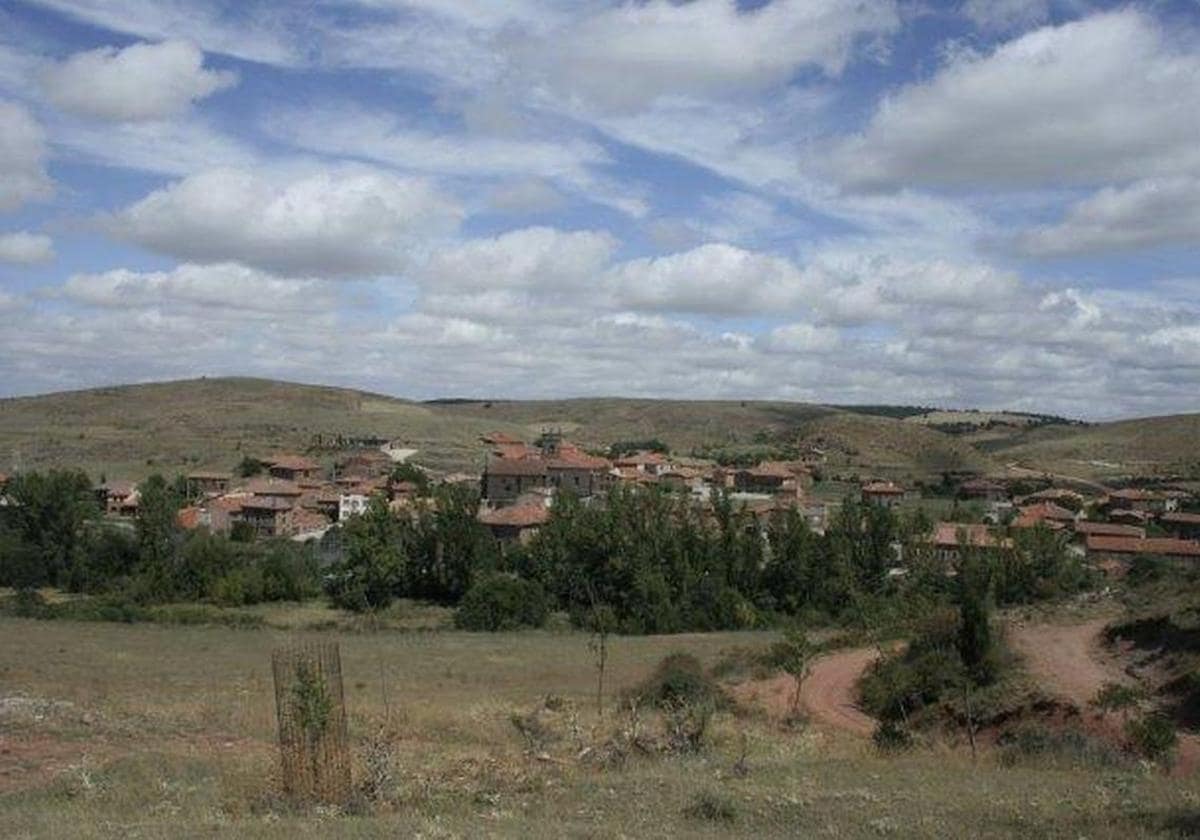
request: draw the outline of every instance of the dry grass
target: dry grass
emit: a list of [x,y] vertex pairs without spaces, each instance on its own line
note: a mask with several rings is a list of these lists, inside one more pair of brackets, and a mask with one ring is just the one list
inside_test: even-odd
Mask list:
[[[325,811],[297,813],[272,795],[275,768],[269,652],[277,643],[307,636],[279,631],[32,622],[0,619],[0,682],[4,695],[27,700],[0,708],[0,770],[20,761],[25,772],[0,774],[0,821],[6,837],[426,837],[828,836],[833,837],[1183,837],[1200,804],[1198,784],[1140,772],[1024,766],[1006,768],[987,758],[975,766],[961,753],[938,748],[889,759],[878,758],[860,741],[816,728],[784,734],[760,718],[722,713],[714,719],[712,747],[700,756],[635,758],[617,770],[573,760],[571,741],[533,752],[510,722],[553,693],[578,714],[584,731],[597,726],[591,710],[594,676],[585,635],[541,633],[486,635],[455,633],[328,634],[342,645],[352,736],[366,740],[388,713],[394,788],[383,803],[354,815]],[[765,634],[739,633],[613,639],[609,682],[614,692],[638,682],[669,651],[688,650],[710,664],[728,647],[767,644]],[[732,772],[745,736],[747,773]],[[611,711],[603,727],[619,725]]]

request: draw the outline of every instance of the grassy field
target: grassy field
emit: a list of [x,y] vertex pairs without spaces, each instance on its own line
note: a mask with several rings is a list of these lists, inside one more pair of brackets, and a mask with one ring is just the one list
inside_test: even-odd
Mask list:
[[[352,737],[361,741],[388,718],[397,771],[389,804],[349,814],[327,809],[298,813],[274,796],[273,704],[268,666],[271,648],[311,634],[284,631],[0,620],[0,821],[6,837],[536,837],[768,836],[861,837],[1185,837],[1200,827],[1200,784],[1139,769],[1102,769],[1042,762],[1004,766],[987,752],[974,764],[963,750],[933,745],[893,759],[877,756],[863,740],[813,727],[786,731],[751,713],[719,713],[710,747],[698,755],[635,758],[619,770],[579,761],[571,743],[530,754],[510,719],[555,694],[577,711],[585,738],[600,737],[620,721],[611,710],[602,724],[593,711],[596,676],[586,634],[549,632],[491,635],[438,632],[322,634],[341,643]],[[767,645],[769,634],[730,633],[611,639],[609,696],[643,679],[664,654],[685,649],[711,664],[735,649]],[[747,773],[731,772],[745,738]]]

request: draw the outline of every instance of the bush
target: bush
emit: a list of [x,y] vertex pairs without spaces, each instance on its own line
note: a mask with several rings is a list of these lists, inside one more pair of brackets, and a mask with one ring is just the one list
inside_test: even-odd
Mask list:
[[526,627],[540,627],[545,623],[549,610],[546,596],[540,584],[507,574],[489,573],[478,578],[466,593],[455,615],[455,625],[461,629],[476,631],[497,631],[510,630]]
[[631,699],[665,710],[672,710],[684,705],[696,707],[707,706],[711,708],[728,706],[728,698],[714,679],[705,673],[700,661],[692,654],[677,652],[663,658],[650,676],[630,692]]
[[912,736],[905,727],[895,720],[885,719],[878,723],[872,735],[872,740],[875,746],[880,752],[889,754],[901,752],[910,748],[913,742]]
[[735,803],[726,795],[710,791],[706,791],[696,795],[684,810],[685,816],[694,819],[715,822],[731,823],[736,820],[737,814]]
[[1131,720],[1126,724],[1126,733],[1136,750],[1149,760],[1167,764],[1171,764],[1178,738],[1173,722],[1163,714],[1152,714],[1143,718]]
[[998,741],[1001,764],[1011,766],[1025,760],[1055,763],[1063,761],[1069,764],[1103,768],[1116,768],[1128,765],[1128,758],[1106,741],[1089,735],[1076,729],[1059,730],[1036,724],[1029,724],[1003,734]]

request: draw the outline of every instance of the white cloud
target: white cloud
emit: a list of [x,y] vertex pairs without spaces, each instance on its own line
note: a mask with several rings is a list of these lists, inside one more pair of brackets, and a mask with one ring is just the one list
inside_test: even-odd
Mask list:
[[1200,243],[1200,177],[1184,177],[1149,179],[1123,187],[1109,187],[1074,205],[1060,223],[1029,231],[1018,237],[1017,244],[1023,252],[1037,256],[1053,256],[1146,248],[1167,244]]
[[615,267],[605,281],[622,305],[631,309],[702,313],[724,315],[768,312],[780,309],[794,309],[804,301],[811,288],[800,271],[788,259],[757,253],[725,244],[709,243],[684,252],[658,257],[632,260]]
[[72,275],[63,286],[62,294],[74,301],[104,308],[146,308],[178,306],[226,310],[232,315],[247,314],[258,316],[294,312],[320,312],[334,306],[334,297],[327,281],[307,279],[280,278],[233,262],[204,266],[184,264],[165,272],[141,272],[119,269],[97,274]]
[[43,84],[49,100],[62,109],[86,116],[113,121],[133,121],[161,119],[182,113],[193,103],[234,85],[238,79],[234,72],[204,69],[204,55],[195,45],[185,41],[173,40],[155,44],[139,43],[120,49],[106,47],[74,54],[63,62],[47,69],[43,75]]
[[53,241],[49,236],[21,231],[0,235],[0,262],[4,262],[28,265],[46,262],[54,258]]
[[151,194],[109,218],[108,227],[116,236],[189,261],[208,263],[232,261],[286,274],[343,276],[398,272],[457,226],[463,211],[426,180],[401,177],[373,169],[345,167],[296,172],[256,172],[233,169],[217,169],[190,176]]
[[1063,184],[1091,184],[1200,171],[1200,53],[1193,44],[1174,43],[1153,19],[1133,7],[1027,33],[984,56],[960,51],[928,81],[908,85],[884,100],[863,133],[843,144],[834,157],[835,175],[846,182],[869,188],[896,188],[904,185],[945,186],[983,185],[1004,189]]
[[45,168],[46,148],[43,130],[26,108],[18,103],[0,100],[0,212],[13,210],[28,201],[47,198],[53,193],[53,186]]
[[206,51],[222,53],[246,60],[288,66],[300,65],[304,60],[304,51],[298,44],[301,34],[298,23],[285,24],[288,9],[249,2],[241,3],[209,3],[202,0],[32,0],[32,2],[81,21],[110,30],[153,40],[182,39],[193,41]]
[[608,263],[618,243],[608,234],[590,231],[565,232],[550,228],[536,227],[511,231],[494,238],[475,240],[435,253],[419,274],[421,284],[430,290],[493,289],[543,289],[549,291],[588,288]]
[[887,0],[779,0],[752,10],[740,10],[735,0],[695,0],[686,4],[654,0],[605,7],[516,47],[517,62],[568,101],[577,97],[606,109],[625,110],[642,107],[660,96],[723,97],[749,91],[759,91],[785,83],[801,68],[814,65],[828,75],[839,75],[862,38],[892,33],[900,25],[894,3]]
[[264,164],[261,156],[244,142],[214,129],[194,117],[165,121],[106,123],[68,117],[50,123],[54,146],[61,156],[90,163],[171,176],[182,176],[217,167],[250,168]]
[[486,201],[489,208],[501,212],[520,214],[540,213],[562,209],[566,203],[566,198],[545,180],[534,177],[530,177],[506,182],[499,185],[488,194]]
[[1050,0],[965,0],[961,12],[977,26],[986,31],[1006,32],[1023,29],[1033,25],[1043,23],[1050,17]]

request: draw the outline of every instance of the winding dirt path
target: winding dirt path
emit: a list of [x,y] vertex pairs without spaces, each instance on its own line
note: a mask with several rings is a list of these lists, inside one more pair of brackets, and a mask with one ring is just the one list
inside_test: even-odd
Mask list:
[[[857,706],[857,683],[860,676],[879,656],[876,648],[858,648],[836,652],[820,657],[813,662],[802,687],[801,706],[815,721],[864,737],[870,737],[876,722]],[[734,687],[732,691],[739,701],[764,708],[772,719],[783,720],[790,714],[794,687],[793,679],[785,674],[764,680],[750,681]]]

